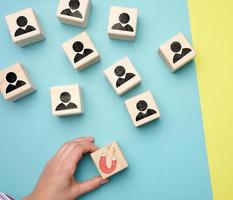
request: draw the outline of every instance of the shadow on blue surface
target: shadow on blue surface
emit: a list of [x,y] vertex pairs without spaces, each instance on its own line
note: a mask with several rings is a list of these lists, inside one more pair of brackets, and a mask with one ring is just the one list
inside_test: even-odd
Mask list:
[[[0,41],[1,69],[19,61],[26,66],[38,90],[37,92],[15,103],[8,102],[0,98],[0,116],[1,121],[0,132],[1,143],[0,148],[1,167],[0,172],[0,189],[13,195],[18,199],[31,192],[46,162],[57,150],[62,144],[70,139],[86,135],[95,136],[97,145],[102,146],[115,140],[118,141],[129,163],[129,168],[123,172],[113,177],[110,182],[94,192],[84,196],[80,199],[90,199],[101,200],[106,199],[117,200],[122,199],[197,200],[204,200],[212,198],[206,154],[195,69],[193,61],[175,74],[169,72],[169,71],[157,53],[159,45],[180,31],[191,41],[186,0],[148,0],[144,1],[134,0],[101,0],[103,1],[93,0],[93,7],[87,30],[61,24],[55,15],[57,1],[36,0],[32,1],[24,0],[18,1],[5,1],[1,3],[0,24],[1,24]],[[38,14],[46,36],[45,41],[23,48],[19,47],[12,42],[3,16],[27,7],[32,7]],[[81,116],[75,116],[63,118],[52,117],[49,88],[52,86],[77,83],[81,85],[84,91],[85,114]],[[101,55],[101,61],[79,73],[71,66],[60,44],[84,30],[87,31]],[[110,5],[136,7],[139,11],[139,24],[135,43],[108,39],[107,32],[108,14]],[[142,77],[142,84],[122,97],[117,96],[103,75],[103,70],[125,56],[129,56]],[[135,129],[124,105],[124,100],[147,90],[151,90],[161,111],[161,118],[140,128]],[[88,156],[81,163],[77,177],[82,180],[98,174],[91,160]]]

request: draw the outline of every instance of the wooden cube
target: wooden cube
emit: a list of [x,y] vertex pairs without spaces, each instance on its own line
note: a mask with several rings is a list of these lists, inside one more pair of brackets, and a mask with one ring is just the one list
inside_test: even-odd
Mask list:
[[13,42],[17,43],[20,46],[25,46],[42,40],[45,39],[44,35],[42,31],[37,17],[35,13],[32,8],[29,8],[22,10],[12,14],[5,16],[6,20]]
[[23,67],[23,65],[19,63],[17,63],[7,68],[0,71],[0,86],[1,92],[3,96],[6,100],[9,100],[14,101],[19,99],[35,91],[36,90],[26,71],[25,67]]
[[128,167],[128,164],[120,148],[117,143],[118,142],[114,142],[111,144],[107,145],[104,147],[90,154],[101,176],[105,179],[119,172]]
[[160,56],[161,56],[164,61],[168,66],[171,71],[174,72],[179,69],[194,58],[196,54],[192,47],[189,43],[185,37],[182,33],[180,33],[175,36],[160,46],[159,51]]
[[149,91],[147,91],[137,96],[131,98],[125,101],[125,104],[132,120],[135,127],[138,127],[145,124],[150,122],[160,117],[160,112],[158,108],[151,92]]
[[50,89],[51,97],[51,101],[52,111],[53,115],[60,116],[74,115],[81,114],[84,112],[84,108],[83,104],[81,88],[79,85],[75,84],[74,85],[70,85],[51,87]]
[[81,27],[86,27],[88,22],[89,14],[91,7],[91,0],[60,0],[59,3],[57,11],[57,16],[60,20],[63,23]]
[[105,75],[115,91],[119,95],[121,95],[125,93],[137,85],[141,82],[141,78],[139,74],[136,70],[135,68],[128,57],[125,57],[104,71]]
[[75,69],[80,70],[84,69],[84,68],[97,62],[100,60],[100,56],[97,50],[86,32],[82,32],[82,33],[74,37],[62,45],[65,52],[68,58]]
[[134,41],[136,36],[137,26],[137,24],[138,10],[134,8],[119,7],[113,6],[110,9],[109,20],[108,29],[108,33],[110,37],[110,38],[124,40]]

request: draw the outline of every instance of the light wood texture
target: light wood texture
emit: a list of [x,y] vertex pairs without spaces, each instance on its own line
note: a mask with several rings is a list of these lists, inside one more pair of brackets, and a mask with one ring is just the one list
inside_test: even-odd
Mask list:
[[125,104],[129,113],[133,123],[135,127],[138,127],[145,124],[150,122],[160,117],[160,112],[152,94],[150,91],[146,91],[146,92],[131,98],[125,101]]
[[106,77],[115,91],[118,95],[122,95],[128,91],[133,88],[141,82],[141,78],[139,74],[136,70],[134,66],[128,57],[125,57],[104,71]]
[[[112,6],[110,9],[109,19],[108,28],[108,33],[110,38],[123,40],[134,41],[136,36],[137,28],[137,24],[138,10],[135,8],[120,7]],[[112,27],[117,24],[118,24],[122,26],[122,27],[131,26],[133,30],[134,31],[117,30]],[[127,20],[123,23],[119,21],[121,20],[119,18],[122,13],[127,13],[129,16],[129,20]],[[128,21],[127,23],[125,22]]]
[[[3,96],[6,100],[9,100],[14,101],[19,99],[35,91],[36,89],[28,75],[28,74],[25,68],[22,64],[18,63],[15,64],[7,68],[0,71],[0,86],[1,92]],[[8,82],[7,79],[7,74],[9,77],[9,73],[14,73],[15,78],[15,81],[13,82]],[[9,92],[9,90],[7,93],[7,91],[9,87],[14,88],[15,86],[15,89]],[[13,80],[14,78],[13,79],[11,75],[11,80]],[[18,88],[19,85],[23,85],[19,87]]]
[[117,143],[118,142],[114,142],[111,144],[107,145],[92,153],[91,152],[91,156],[99,172],[104,179],[105,179],[123,170],[128,167],[128,164],[120,148]]
[[[178,33],[178,34],[160,46],[159,51],[160,56],[161,56],[164,61],[168,66],[171,72],[174,72],[182,67],[187,63],[194,59],[194,58],[196,54],[192,47],[185,37],[182,33]],[[185,55],[177,61],[175,63],[173,59],[176,55],[178,56],[184,53],[185,49],[186,50],[189,49],[188,51],[190,51],[189,53],[185,53]],[[177,44],[175,49],[177,49],[176,51],[172,50],[172,43],[173,45],[175,41],[176,42],[180,43],[181,47],[181,49],[177,48],[177,46]]]
[[[62,45],[65,52],[68,58],[75,69],[80,70],[81,70],[99,61],[100,60],[100,56],[98,52],[87,33],[88,32],[83,32],[78,35],[72,38],[66,42]],[[76,62],[74,60],[76,55],[79,54],[83,54],[85,50],[85,49],[89,49],[93,51],[93,52],[88,55],[80,60]],[[73,44],[76,42],[80,42],[83,44],[83,48],[80,52],[74,51],[73,46]]]
[[[67,24],[77,26],[84,28],[86,27],[88,22],[90,10],[91,8],[91,0],[78,0],[79,4],[79,7],[76,9],[71,9],[69,5],[70,0],[60,0],[59,3],[57,10],[57,16],[61,22]],[[62,14],[60,13],[65,9],[70,9],[70,10],[73,14],[75,11],[79,11],[82,16],[81,18],[79,17],[70,16]]]
[[51,87],[50,89],[51,97],[51,101],[52,111],[53,115],[60,116],[75,115],[82,114],[84,111],[83,99],[82,95],[82,91],[80,86],[76,84],[72,85],[70,85]]
[[[22,47],[45,39],[44,35],[39,22],[38,18],[33,10],[34,9],[28,8],[23,10],[22,10],[12,14],[10,14],[6,16],[5,17],[8,27],[10,34],[12,38],[13,42],[17,43],[18,45]],[[25,33],[21,35],[15,36],[16,31],[20,28],[23,29],[24,30],[29,26],[31,26],[35,28],[35,30]],[[27,21],[27,23],[25,26],[21,27],[18,26],[20,25],[17,25],[17,20],[19,16],[23,16],[26,17]]]

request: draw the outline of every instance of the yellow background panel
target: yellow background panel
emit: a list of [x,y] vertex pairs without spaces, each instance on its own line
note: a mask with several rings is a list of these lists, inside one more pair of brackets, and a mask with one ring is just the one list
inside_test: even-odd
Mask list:
[[233,200],[233,0],[188,0],[194,47],[197,52],[196,63],[198,80],[201,102],[207,149],[209,163],[213,194],[215,200]]

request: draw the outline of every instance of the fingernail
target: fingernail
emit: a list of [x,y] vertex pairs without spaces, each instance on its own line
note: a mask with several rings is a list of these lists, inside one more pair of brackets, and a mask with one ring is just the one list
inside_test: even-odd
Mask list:
[[90,136],[88,137],[86,138],[88,138],[92,141],[96,140],[95,139],[94,137]]
[[107,179],[105,179],[101,181],[101,183],[102,185],[108,183],[110,181]]

